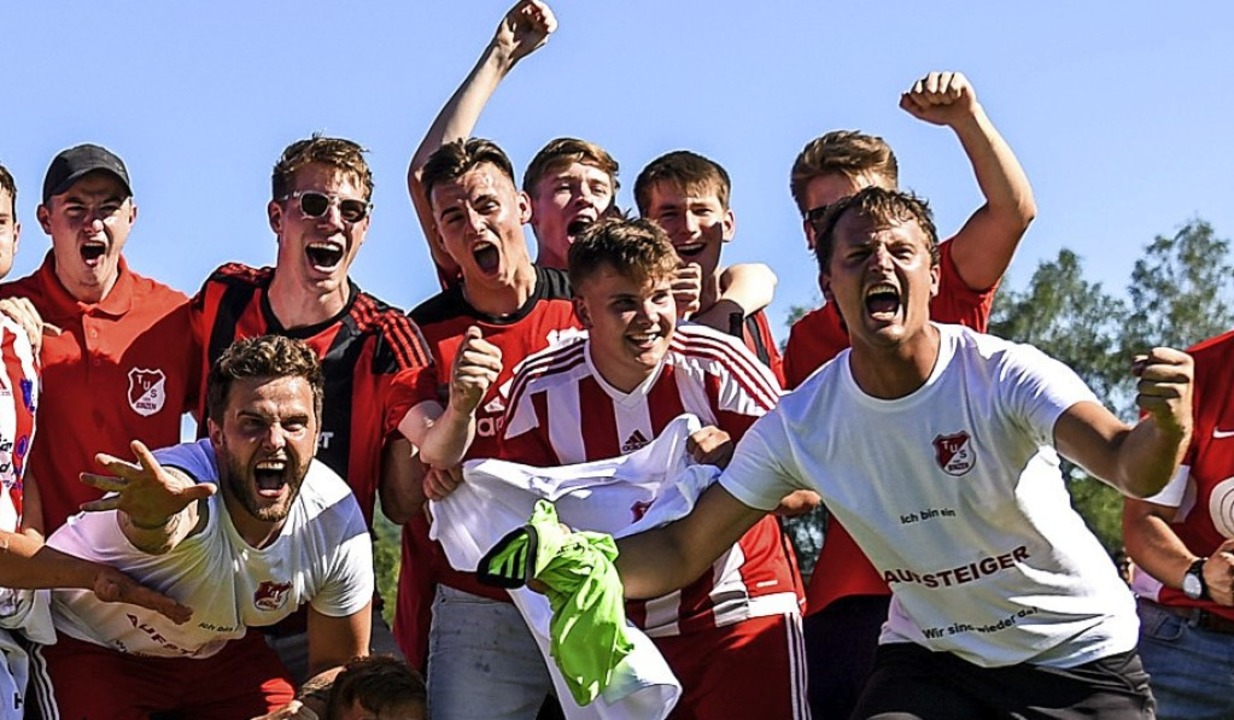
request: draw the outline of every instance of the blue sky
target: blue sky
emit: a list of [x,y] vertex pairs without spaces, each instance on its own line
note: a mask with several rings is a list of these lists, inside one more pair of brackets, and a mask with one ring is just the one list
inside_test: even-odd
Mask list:
[[[560,0],[553,5],[561,25],[547,46],[519,66],[495,95],[476,132],[499,141],[520,169],[546,140],[563,134],[584,137],[606,146],[622,164],[622,206],[632,205],[629,189],[643,164],[668,149],[690,148],[722,162],[733,177],[738,233],[725,258],[767,262],[782,278],[771,317],[778,330],[789,305],[816,301],[815,274],[787,188],[790,163],[805,141],[830,129],[856,128],[886,137],[899,155],[903,185],[931,199],[943,232],[954,231],[981,201],[966,161],[950,131],[915,121],[897,108],[898,94],[928,70],[962,70],[1027,169],[1040,213],[1021,246],[1008,282],[1020,288],[1039,262],[1067,246],[1082,255],[1088,276],[1120,291],[1143,245],[1198,215],[1212,222],[1220,238],[1234,236],[1234,142],[1230,137],[1234,58],[1228,38],[1234,6],[1215,2],[1176,4],[1099,1],[1079,3],[934,2],[836,3],[803,0],[742,3],[726,0]],[[134,268],[190,293],[221,262],[272,263],[276,249],[265,219],[270,167],[285,145],[316,130],[352,138],[369,148],[377,184],[373,227],[352,273],[363,288],[406,308],[437,290],[403,184],[407,161],[439,107],[470,68],[509,4],[504,0],[369,2],[92,2],[5,2],[2,25],[7,58],[0,100],[0,159],[19,179],[23,242],[14,274],[36,268],[50,243],[33,218],[43,174],[56,151],[85,140],[106,144],[127,161],[141,214],[126,251]]]

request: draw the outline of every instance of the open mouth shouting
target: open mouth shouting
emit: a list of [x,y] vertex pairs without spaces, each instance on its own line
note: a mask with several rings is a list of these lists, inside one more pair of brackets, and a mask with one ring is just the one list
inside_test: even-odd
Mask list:
[[865,308],[869,316],[875,320],[887,322],[894,320],[901,310],[902,303],[899,291],[893,284],[881,282],[867,288],[864,297]]
[[568,224],[566,230],[568,236],[571,242],[585,231],[589,227],[596,222],[596,218],[589,215],[580,215],[571,220]]
[[703,241],[697,241],[673,245],[679,257],[686,259],[694,258],[706,249],[707,243]]
[[338,268],[345,255],[345,247],[339,243],[326,240],[322,241],[314,241],[307,246],[305,252],[310,263],[315,270],[327,273],[332,272]]
[[106,241],[90,239],[86,241],[79,246],[79,252],[84,263],[89,267],[96,267],[99,265],[107,251],[108,247]]
[[500,265],[501,255],[497,246],[489,242],[482,241],[473,245],[472,250],[473,258],[480,271],[485,274],[491,275],[496,273]]
[[282,495],[284,489],[288,484],[288,473],[290,465],[286,459],[266,459],[255,464],[253,473],[257,495],[262,498],[277,499]]

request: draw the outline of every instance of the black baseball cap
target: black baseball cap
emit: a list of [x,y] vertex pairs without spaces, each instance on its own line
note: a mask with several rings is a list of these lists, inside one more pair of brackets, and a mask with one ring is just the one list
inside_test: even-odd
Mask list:
[[79,179],[89,173],[97,171],[106,171],[120,179],[128,192],[132,194],[131,184],[127,170],[122,160],[112,152],[100,146],[86,143],[64,150],[53,159],[44,179],[42,201],[44,205],[48,204],[52,196],[65,192]]

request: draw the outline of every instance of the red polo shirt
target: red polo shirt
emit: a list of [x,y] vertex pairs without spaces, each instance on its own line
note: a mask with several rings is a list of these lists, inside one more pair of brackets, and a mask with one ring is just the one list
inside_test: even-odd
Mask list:
[[101,492],[79,482],[82,471],[99,471],[93,456],[100,451],[131,460],[130,441],[138,438],[152,448],[175,444],[180,438],[181,415],[195,407],[194,395],[198,386],[198,356],[190,325],[188,299],[184,294],[130,271],[121,257],[117,282],[101,303],[79,303],[56,278],[53,255],[49,252],[42,266],[30,276],[0,285],[0,297],[27,297],[45,320],[64,330],[59,337],[45,336],[42,349],[43,389],[39,411],[39,431],[32,448],[28,467],[39,483],[46,532],[50,533],[79,510],[80,504],[101,497]]

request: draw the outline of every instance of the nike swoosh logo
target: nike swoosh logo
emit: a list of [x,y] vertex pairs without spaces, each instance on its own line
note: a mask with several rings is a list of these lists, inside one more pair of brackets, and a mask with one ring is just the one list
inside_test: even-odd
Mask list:
[[1213,439],[1224,439],[1234,437],[1234,430],[1229,431],[1225,431],[1218,429],[1214,429],[1212,435]]

